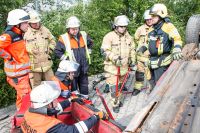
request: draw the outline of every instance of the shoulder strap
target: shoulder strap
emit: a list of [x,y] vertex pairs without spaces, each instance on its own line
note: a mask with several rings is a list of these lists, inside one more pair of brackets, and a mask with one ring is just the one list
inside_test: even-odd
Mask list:
[[19,41],[23,39],[21,35],[19,35],[16,33],[10,30],[6,31],[5,32],[5,33],[10,35],[12,40],[12,43]]
[[66,54],[64,55],[69,57],[69,61],[70,60],[73,61],[71,60],[76,61],[76,59],[75,59],[73,51],[72,52],[71,47],[68,33],[61,35],[63,41],[66,49],[65,53]]
[[85,45],[86,55],[88,59],[89,64],[91,64],[91,61],[88,49],[87,44],[87,33],[84,31],[80,31],[81,34],[83,38]]

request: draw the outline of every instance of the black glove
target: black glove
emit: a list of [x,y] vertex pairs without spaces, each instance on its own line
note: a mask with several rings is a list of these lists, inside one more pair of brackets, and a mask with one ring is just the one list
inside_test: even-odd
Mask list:
[[142,48],[141,46],[137,52],[140,53],[144,53],[147,49],[147,47],[146,46],[142,46]]
[[84,104],[83,100],[80,98],[74,98],[70,101],[72,102],[76,102],[82,105]]
[[54,109],[56,108],[47,108],[47,115],[50,116],[57,115],[59,111],[60,113],[60,110],[58,110]]
[[133,64],[132,64],[129,66],[131,71],[136,71],[137,70],[137,66]]

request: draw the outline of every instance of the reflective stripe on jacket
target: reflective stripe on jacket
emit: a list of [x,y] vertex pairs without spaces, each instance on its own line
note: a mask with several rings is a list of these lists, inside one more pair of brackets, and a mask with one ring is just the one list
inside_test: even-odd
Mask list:
[[151,56],[159,56],[163,54],[167,54],[171,52],[173,48],[173,47],[177,46],[182,47],[182,43],[181,38],[177,30],[173,24],[171,23],[161,22],[155,26],[154,27],[150,29],[150,31],[148,35],[149,45],[148,43],[149,51]]
[[[86,54],[87,50],[86,52],[85,44],[84,40],[81,34],[79,33],[78,32],[77,38],[76,38],[68,33],[64,33],[67,34],[68,34],[69,39],[70,43],[71,51],[73,51],[73,54],[76,60],[76,62],[80,64],[80,66],[77,72],[78,73],[87,74],[89,66],[88,61]],[[60,37],[58,42],[57,42],[55,50],[55,54],[58,58],[62,60],[65,59],[69,59],[67,51],[64,43],[62,37]],[[93,45],[93,43],[89,36],[87,36],[87,47],[90,49]]]
[[119,56],[124,60],[125,60],[120,68],[120,71],[121,75],[125,75],[128,70],[128,67],[130,63],[135,63],[135,44],[133,40],[133,39],[127,31],[123,36],[115,31],[111,31],[104,36],[101,48],[103,52],[106,56],[105,58],[106,58],[104,62],[104,69],[105,71],[114,75],[118,74],[117,73],[117,67],[113,61],[112,58],[115,56]]
[[[66,49],[64,56],[62,57],[63,59],[65,55],[67,58],[68,56],[70,60],[76,61],[76,59],[75,59],[73,51],[70,49],[74,49],[78,48],[77,41],[74,39],[70,39],[70,38],[68,33],[61,35],[61,37]],[[80,47],[85,47],[86,52],[86,56],[90,65],[91,61],[87,45],[87,35],[85,31],[80,31],[80,33],[82,36],[80,38]]]
[[[5,31],[5,33],[4,34],[0,36],[0,57],[4,58],[4,68],[5,72],[8,77],[16,77],[24,75],[30,72],[30,66],[29,57],[27,51],[26,52],[25,42],[23,39],[21,31],[18,28],[14,27],[9,31]],[[12,56],[12,61],[11,59]]]

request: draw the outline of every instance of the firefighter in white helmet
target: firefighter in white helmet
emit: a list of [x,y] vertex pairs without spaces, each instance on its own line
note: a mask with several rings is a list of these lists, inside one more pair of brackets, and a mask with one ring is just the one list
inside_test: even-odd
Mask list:
[[[114,30],[108,33],[104,36],[101,48],[101,51],[104,58],[104,69],[106,73],[106,82],[111,92],[111,96],[114,100],[116,97],[116,90],[115,92],[117,78],[118,68],[120,68],[120,73],[119,77],[121,82],[128,70],[128,67],[131,66],[132,70],[135,70],[135,45],[133,41],[133,39],[129,33],[128,34],[127,28],[129,21],[129,19],[124,15],[119,15],[121,16],[117,16],[114,20]],[[119,106],[120,101],[116,102],[113,103],[113,108],[114,112],[119,112]]]
[[[148,82],[146,81],[150,80],[151,76],[150,71],[147,64],[148,64],[149,58],[149,54],[148,50],[143,53],[142,51],[141,53],[141,48],[142,46],[146,46],[148,41],[148,34],[149,30],[152,25],[152,19],[150,14],[150,10],[146,10],[144,13],[143,17],[144,21],[144,24],[137,29],[134,36],[135,37],[135,41],[137,45],[136,51],[137,53],[136,59],[137,61],[137,69],[135,77],[136,77],[136,82],[135,80],[133,94],[134,96],[138,94],[142,88],[146,87],[150,87],[148,84],[147,86]],[[145,79],[147,84],[145,86]]]
[[29,23],[29,27],[27,32],[25,33],[24,38],[26,41],[26,48],[28,52],[30,58],[31,64],[31,69],[30,78],[32,86],[32,88],[36,87],[36,86],[40,85],[41,81],[48,80],[54,75],[52,69],[53,61],[52,63],[51,55],[55,47],[56,43],[54,38],[50,31],[43,25],[42,25],[41,21],[40,14],[38,13],[34,10],[30,11],[29,12],[30,18]]
[[55,51],[55,55],[61,60],[68,60],[77,62],[80,65],[79,68],[75,74],[75,77],[73,81],[72,89],[73,91],[77,90],[78,87],[80,92],[80,93],[86,97],[87,99],[88,95],[88,72],[89,64],[91,63],[90,54],[91,49],[93,45],[93,41],[91,39],[86,33],[85,31],[80,31],[80,21],[76,16],[72,16],[67,19],[66,26],[67,32],[64,34],[60,36],[59,40],[56,45]]
[[56,99],[59,97],[61,91],[58,84],[56,82],[52,81],[44,81],[43,83],[32,90],[30,95],[31,107],[25,112],[24,116],[24,120],[21,125],[21,130],[22,128],[23,133],[35,132],[42,133],[48,133],[55,132],[59,133],[63,132],[76,133],[81,133],[89,131],[98,121],[99,119],[103,119],[107,117],[105,113],[101,111],[94,113],[94,115],[83,121],[78,121],[80,122],[73,124],[75,125],[67,125],[55,117],[55,115],[59,114],[66,108],[70,106],[71,102],[76,102],[80,103],[81,99],[76,97],[71,97],[67,100],[65,100],[59,103]]
[[152,22],[153,26],[150,30],[148,36],[148,41],[149,41],[147,46],[142,48],[143,53],[147,48],[150,54],[150,60],[149,64],[151,72],[151,79],[150,81],[153,87],[172,62],[174,60],[178,60],[182,58],[182,44],[181,37],[178,31],[174,25],[171,22],[168,15],[167,7],[163,4],[157,3],[159,4],[152,5],[154,6],[150,9],[150,13],[152,16]]
[[[59,66],[56,72],[55,71],[55,76],[52,77],[51,80],[56,81],[60,84],[61,90],[61,96],[68,98],[71,93],[72,82],[73,81],[75,72],[78,70],[79,66],[79,64],[73,61],[66,60],[62,60],[59,64]],[[78,91],[73,91],[73,93],[78,94]]]
[[16,102],[17,110],[19,110],[21,106],[22,101],[22,97],[27,94],[31,91],[31,88],[29,84],[29,78],[28,74],[30,71],[30,63],[28,53],[27,54],[25,43],[23,37],[24,32],[26,32],[28,28],[28,21],[30,17],[27,12],[21,9],[14,9],[8,13],[7,24],[7,26],[5,31],[0,37],[0,57],[4,59],[4,70],[6,74],[7,78],[7,82],[17,91],[17,98]]

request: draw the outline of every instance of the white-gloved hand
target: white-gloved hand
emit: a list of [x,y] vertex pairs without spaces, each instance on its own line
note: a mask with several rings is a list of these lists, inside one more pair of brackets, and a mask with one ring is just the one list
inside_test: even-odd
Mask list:
[[172,53],[173,57],[174,60],[178,60],[182,59],[183,55],[181,49],[179,48],[174,48]]

